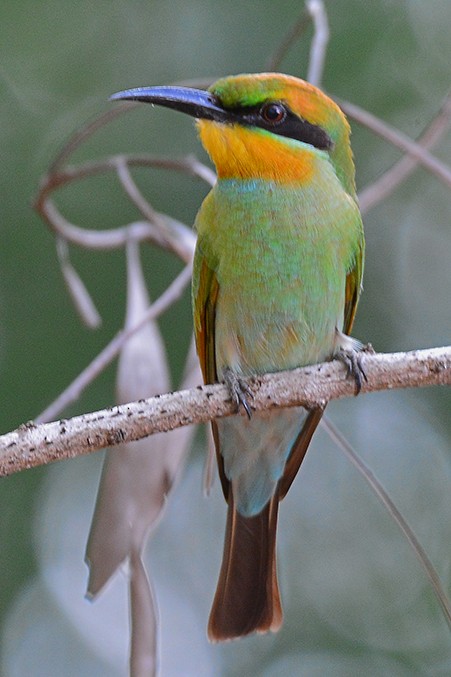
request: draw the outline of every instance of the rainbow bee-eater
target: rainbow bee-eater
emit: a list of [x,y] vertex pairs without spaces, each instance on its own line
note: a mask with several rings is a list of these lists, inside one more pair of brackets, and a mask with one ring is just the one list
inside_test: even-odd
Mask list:
[[321,418],[322,410],[282,409],[262,413],[252,412],[246,380],[256,375],[299,367],[346,355],[354,364],[353,353],[360,345],[349,337],[361,289],[364,251],[363,227],[357,201],[349,124],[339,107],[316,87],[297,78],[276,73],[237,75],[219,80],[206,91],[177,87],[138,88],[118,93],[112,98],[139,100],[176,109],[196,118],[201,141],[216,167],[217,182],[204,201],[194,223],[198,234],[193,280],[194,327],[205,384],[225,381],[242,414],[212,422],[220,477],[228,511],[223,560],[209,623],[209,638],[216,642],[257,632],[278,631],[283,619],[276,571],[275,548],[278,505],[287,492],[301,464],[313,434]]

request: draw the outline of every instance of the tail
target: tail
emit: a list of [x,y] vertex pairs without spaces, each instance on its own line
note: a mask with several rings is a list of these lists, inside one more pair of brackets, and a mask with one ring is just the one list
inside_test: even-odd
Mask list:
[[[208,637],[213,642],[229,640],[257,632],[278,631],[282,624],[283,617],[277,578],[276,563],[276,537],[278,506],[279,502],[287,493],[302,463],[314,432],[320,421],[323,412],[323,408],[315,408],[309,412],[294,443],[284,469],[284,473],[272,498],[258,515],[251,517],[242,516],[234,507],[233,491],[226,478],[223,470],[222,459],[218,452],[218,462],[225,495],[228,501],[228,512],[222,566],[208,625]],[[213,429],[217,451],[219,447],[217,429],[213,423]]]
[[218,584],[209,620],[208,635],[211,641],[223,641],[241,637],[256,631],[261,633],[278,630],[282,623],[282,611],[276,571],[276,534],[279,497],[277,492],[257,516],[245,517],[238,513],[234,506],[232,491],[230,489],[226,531],[223,558]]

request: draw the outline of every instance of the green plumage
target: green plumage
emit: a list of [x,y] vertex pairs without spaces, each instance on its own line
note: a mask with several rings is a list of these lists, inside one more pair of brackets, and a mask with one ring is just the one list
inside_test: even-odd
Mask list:
[[[206,199],[197,217],[198,242],[193,283],[194,305],[198,308],[201,269],[206,265],[216,278],[219,289],[215,310],[214,347],[217,379],[222,379],[225,366],[241,377],[311,364],[331,358],[341,345],[336,330],[344,331],[346,275],[354,270],[360,254],[362,231],[360,215],[354,199],[346,195],[326,157],[319,180],[304,186],[284,186],[261,180],[252,181],[220,180]],[[297,423],[291,423],[293,412],[286,410],[250,421],[242,417],[218,422],[221,452],[225,462],[227,479],[246,489],[234,492],[237,509],[244,515],[258,514],[271,496],[276,483],[283,473],[284,464],[302,420],[299,413]],[[279,428],[281,437],[274,450],[275,430]]]
[[[311,364],[333,358],[340,350],[354,350],[358,343],[347,337],[351,329],[361,288],[364,251],[363,227],[355,193],[354,167],[349,142],[349,127],[341,111],[317,89],[291,78],[260,75],[256,87],[252,75],[225,79],[210,89],[228,109],[241,111],[244,127],[200,121],[201,139],[216,165],[219,180],[204,202],[195,221],[198,234],[193,280],[193,308],[198,351],[206,383],[221,380],[231,372],[239,378]],[[308,413],[298,408],[253,414],[250,421],[243,415],[216,421],[212,424],[222,485],[229,507],[222,565],[209,623],[209,637],[216,641],[279,628],[283,619],[277,580],[275,544],[278,502],[287,492],[301,464],[323,411],[317,409]],[[280,112],[279,101],[288,113],[284,120],[293,138],[285,138],[286,130],[267,129],[266,110],[274,117]],[[248,131],[247,122],[260,104],[256,128]],[[299,115],[298,123],[289,118],[290,110]],[[268,101],[276,101],[276,109],[268,109]],[[305,103],[306,110],[296,110]]]

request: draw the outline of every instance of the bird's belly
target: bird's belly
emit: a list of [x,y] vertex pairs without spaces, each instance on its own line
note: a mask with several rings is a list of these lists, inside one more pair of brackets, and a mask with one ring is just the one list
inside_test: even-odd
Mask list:
[[[328,295],[318,286],[309,294],[301,287],[287,297],[287,290],[278,288],[271,280],[271,294],[264,290],[257,294],[247,294],[244,285],[238,285],[236,276],[233,286],[221,285],[217,301],[215,328],[215,346],[218,377],[222,379],[224,367],[231,368],[235,373],[246,378],[255,374],[293,368],[322,361],[333,355],[336,341],[336,328],[343,324],[344,285],[328,285]],[[300,407],[291,409],[254,413],[250,421],[244,415],[217,420],[221,453],[227,478],[231,481],[237,508],[241,514],[248,516],[258,514],[272,495],[283,472],[287,458],[305,417],[305,411]]]
[[264,293],[248,298],[242,289],[221,289],[217,304],[215,332],[215,350],[218,375],[221,378],[224,367],[230,368],[240,375],[249,376],[254,374],[293,368],[319,362],[329,358],[334,352],[337,327],[341,328],[343,322],[344,292],[338,289],[327,298],[304,299],[301,289],[289,299],[283,298],[283,289],[279,295]]
[[218,376],[220,379],[225,366],[245,375],[292,368],[322,361],[335,353],[336,329],[343,330],[346,276],[351,264],[355,247],[356,232],[353,226],[356,206],[335,179],[325,192],[322,182],[314,182],[297,190],[265,182],[220,181],[206,202],[200,222],[215,224],[201,244],[205,256],[211,259],[219,287],[215,311],[215,356]]

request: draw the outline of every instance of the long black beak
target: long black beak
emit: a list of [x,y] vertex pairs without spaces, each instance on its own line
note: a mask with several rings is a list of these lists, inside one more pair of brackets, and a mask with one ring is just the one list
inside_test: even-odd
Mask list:
[[173,109],[187,114],[195,118],[202,119],[211,120],[219,122],[230,122],[234,115],[229,111],[224,110],[215,96],[207,91],[175,86],[164,86],[160,87],[142,87],[121,91],[114,94],[110,97],[110,100],[125,100],[140,101],[157,105]]

